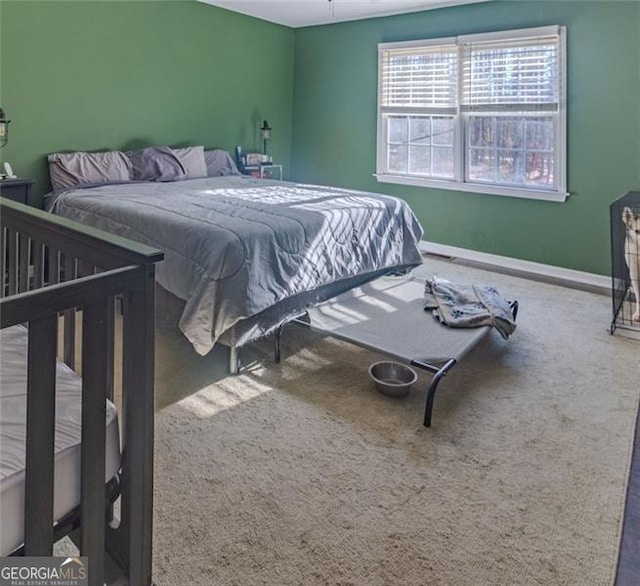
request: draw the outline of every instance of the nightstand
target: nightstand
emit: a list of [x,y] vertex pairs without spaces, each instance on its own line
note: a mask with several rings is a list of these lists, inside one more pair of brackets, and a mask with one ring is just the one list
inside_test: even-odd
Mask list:
[[283,166],[278,164],[269,164],[265,165],[250,165],[244,166],[244,173],[255,178],[266,179],[282,180],[283,176]]
[[0,196],[21,203],[28,205],[34,205],[32,194],[32,186],[34,182],[33,180],[21,178],[16,178],[12,179],[0,179]]

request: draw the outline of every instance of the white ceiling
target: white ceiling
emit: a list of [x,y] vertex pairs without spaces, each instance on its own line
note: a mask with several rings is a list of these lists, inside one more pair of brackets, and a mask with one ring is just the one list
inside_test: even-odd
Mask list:
[[300,27],[386,16],[470,3],[483,2],[490,0],[198,0],[202,2],[290,27]]

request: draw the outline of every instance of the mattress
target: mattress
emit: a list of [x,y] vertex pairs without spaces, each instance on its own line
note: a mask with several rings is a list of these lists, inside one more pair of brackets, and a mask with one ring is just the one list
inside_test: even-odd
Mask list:
[[229,176],[171,182],[144,182],[75,189],[59,194],[50,208],[57,214],[163,250],[165,257],[155,270],[158,284],[186,303],[178,326],[200,354],[206,354],[221,337],[237,324],[287,300],[333,284],[345,283],[345,289],[352,278],[364,280],[386,270],[412,268],[422,262],[419,244],[423,229],[406,202],[389,196],[338,188]]
[[[19,325],[0,330],[0,517],[2,529],[0,533],[0,556],[6,555],[23,544],[24,520],[26,408],[27,380],[27,353],[28,331],[24,326]],[[80,504],[81,379],[65,364],[58,362],[56,376],[55,468],[54,519],[60,519]],[[120,466],[120,446],[117,413],[115,406],[107,400],[106,433],[107,446],[105,472],[105,483],[116,474]]]

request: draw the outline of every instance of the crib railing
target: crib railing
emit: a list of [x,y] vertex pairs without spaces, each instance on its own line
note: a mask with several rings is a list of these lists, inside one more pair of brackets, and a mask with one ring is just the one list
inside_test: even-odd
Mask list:
[[[55,537],[53,520],[55,384],[56,356],[60,356],[74,369],[76,356],[81,356],[82,396],[81,494],[79,540],[80,554],[89,558],[89,582],[92,586],[105,583],[105,567],[120,569],[129,585],[151,585],[151,561],[154,389],[154,265],[164,257],[160,251],[0,198],[0,328],[23,323],[28,324],[27,407],[25,500],[25,541],[21,553],[31,556],[51,556]],[[122,312],[122,365],[120,421],[123,428],[123,450],[120,477],[120,521],[108,520],[105,490],[105,399],[113,397],[114,363],[114,319]]]

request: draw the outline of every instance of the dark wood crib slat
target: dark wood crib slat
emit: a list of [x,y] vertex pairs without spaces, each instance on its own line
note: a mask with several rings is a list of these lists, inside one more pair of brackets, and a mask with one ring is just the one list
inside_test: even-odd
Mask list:
[[59,250],[53,247],[47,247],[48,269],[47,281],[49,285],[59,283],[60,281],[60,254]]
[[[73,369],[75,368],[75,307],[64,312],[64,330],[63,361]],[[77,268],[76,259],[72,258],[67,255],[62,255],[63,273],[65,282],[74,280],[77,275]]]
[[44,269],[45,265],[44,246],[34,241],[32,244],[33,250],[33,289],[40,289],[44,284]]
[[124,296],[123,313],[123,418],[127,442],[124,448],[122,479],[122,491],[121,530],[125,530],[129,537],[127,554],[132,581],[147,584],[151,579],[151,543],[143,537],[152,533],[153,512],[153,462],[152,457],[154,437],[154,327],[155,306],[154,266],[140,268],[140,289]]
[[7,247],[7,229],[3,226],[0,231],[0,297],[5,297],[7,293],[6,287],[7,285],[7,256],[8,252]]
[[18,281],[17,277],[18,257],[18,247],[17,234],[14,230],[8,229],[7,232],[7,242],[8,270],[8,295],[13,295],[17,293],[17,289]]
[[29,291],[30,253],[30,240],[27,236],[20,234],[18,238],[18,292]]
[[89,579],[90,586],[102,586],[104,579],[105,555],[105,512],[106,508],[104,487],[105,481],[105,459],[106,439],[104,426],[100,427],[95,425],[95,421],[104,421],[106,414],[106,400],[112,365],[108,362],[111,354],[108,350],[106,342],[110,326],[109,299],[85,306],[83,310],[83,326],[82,353],[83,357],[82,412],[81,473],[81,555],[86,556],[91,560]]
[[105,344],[108,355],[107,361],[110,366],[107,375],[107,398],[112,401],[114,401],[115,381],[115,361],[116,357],[115,344],[115,328],[116,312],[115,308],[116,298],[112,296],[108,298],[107,309],[108,313],[107,328]]
[[51,556],[53,544],[53,512],[55,413],[56,342],[57,338],[57,319],[55,315],[29,322],[28,360],[27,427],[25,488],[25,556]]

